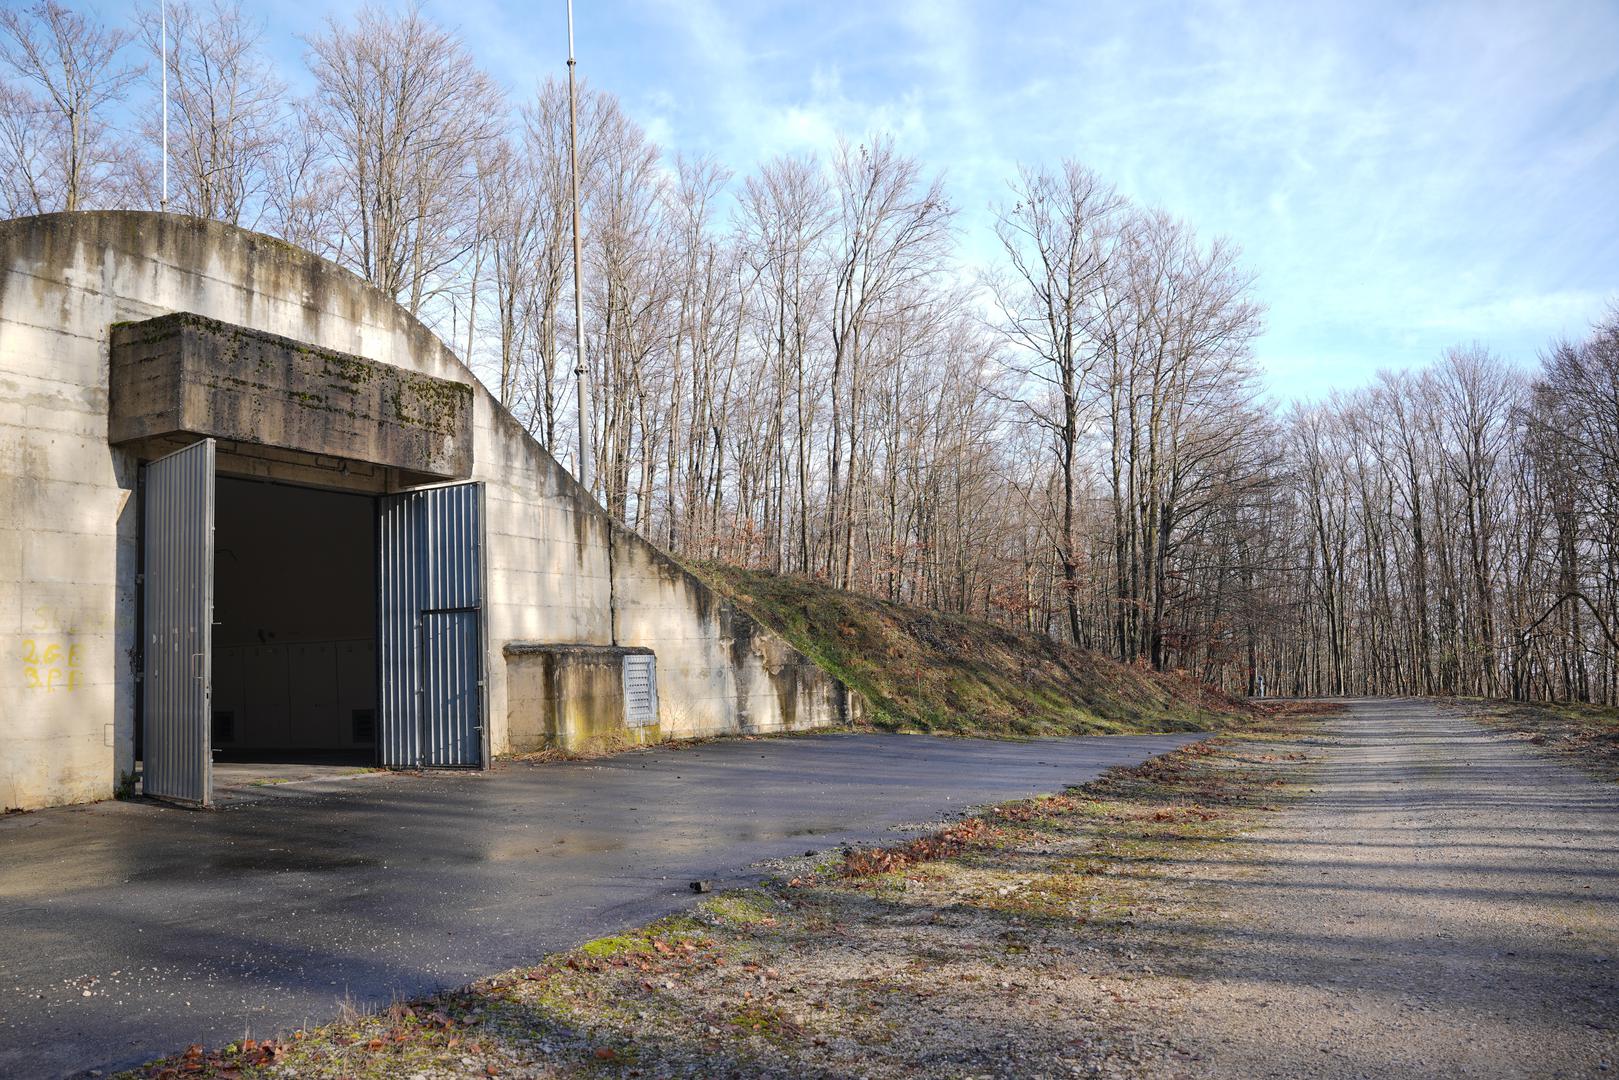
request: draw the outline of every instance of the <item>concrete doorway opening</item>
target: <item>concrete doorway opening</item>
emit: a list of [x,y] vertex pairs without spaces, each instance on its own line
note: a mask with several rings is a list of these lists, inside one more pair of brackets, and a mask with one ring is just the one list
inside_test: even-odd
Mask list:
[[272,762],[311,765],[374,765],[378,759],[376,499],[369,495],[222,476],[217,478],[216,501],[210,737],[215,764]]
[[214,763],[220,761],[227,783],[278,783],[290,779],[249,769],[272,762],[316,771],[375,765],[391,768],[481,768],[488,760],[483,568],[483,487],[475,482],[375,494],[218,474],[215,440],[205,439],[143,465],[141,535],[141,698],[137,750],[142,794],[201,807],[213,801]]

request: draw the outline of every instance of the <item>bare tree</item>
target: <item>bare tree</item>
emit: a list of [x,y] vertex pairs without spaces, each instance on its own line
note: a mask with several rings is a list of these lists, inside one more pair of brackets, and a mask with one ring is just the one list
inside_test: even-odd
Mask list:
[[645,471],[653,467],[647,451],[657,445],[650,411],[667,345],[672,337],[673,299],[679,272],[670,264],[671,246],[664,209],[669,178],[659,167],[659,152],[643,131],[614,104],[602,113],[586,163],[587,259],[591,270],[586,292],[593,322],[586,335],[591,384],[599,388],[593,425],[598,478],[608,510],[635,526],[646,511]]
[[[177,0],[167,6],[167,82],[169,98],[170,207],[180,212],[252,227],[264,211],[263,199],[271,183],[280,144],[288,135],[284,85],[260,50],[262,28],[246,18],[237,0],[210,0],[205,8]],[[141,34],[154,55],[161,57],[161,9],[151,3],[140,12]],[[145,133],[161,153],[161,99],[145,108]],[[152,191],[148,196],[155,205],[160,193]],[[155,89],[161,89],[161,80],[152,79]]]
[[294,245],[334,258],[341,247],[339,207],[342,195],[342,180],[336,168],[329,162],[318,121],[309,102],[296,100],[291,106],[287,132],[274,145],[265,165],[266,175],[264,226]]
[[416,313],[472,246],[476,230],[477,165],[485,146],[502,136],[507,108],[503,92],[476,64],[457,35],[431,23],[417,7],[395,14],[365,6],[346,24],[329,19],[326,31],[309,39],[309,63],[318,88],[311,116],[317,122],[337,174],[340,203],[335,257]]
[[[767,364],[776,373],[778,425],[784,432],[789,420],[781,415],[791,403],[791,443],[781,457],[784,473],[777,482],[785,498],[789,488],[793,494],[793,541],[797,556],[783,561],[808,574],[812,548],[810,536],[811,452],[819,392],[813,347],[829,275],[820,247],[832,223],[831,192],[815,158],[785,157],[767,161],[745,181],[740,208],[738,244],[763,294],[756,313]],[[777,516],[787,518],[784,508]]]
[[1009,354],[1016,373],[1047,390],[1024,401],[1029,417],[1046,435],[1057,464],[1061,485],[1056,555],[1062,567],[1070,636],[1082,641],[1079,607],[1080,545],[1074,528],[1080,468],[1079,455],[1093,373],[1099,358],[1095,333],[1106,324],[1101,304],[1124,201],[1093,173],[1071,160],[1057,173],[1023,168],[1013,186],[1013,202],[998,211],[996,231],[1011,272],[1010,279],[992,286],[1003,332],[1014,350]]
[[8,83],[0,83],[0,212],[7,217],[41,213],[56,205],[57,191],[49,190],[53,185],[53,148],[48,114],[34,98]]
[[832,162],[838,205],[833,258],[832,308],[829,322],[832,358],[829,387],[831,442],[828,464],[830,513],[825,569],[835,583],[847,582],[853,556],[854,508],[859,482],[862,398],[868,389],[864,367],[866,339],[891,305],[902,300],[911,288],[942,270],[953,214],[939,177],[925,182],[920,163],[899,153],[891,137],[881,136],[859,146],[842,141]]
[[119,196],[130,178],[126,160],[103,117],[106,109],[139,74],[122,59],[129,32],[107,27],[52,0],[43,0],[28,7],[0,10],[0,70],[9,70],[16,81],[5,89],[0,128],[0,149],[6,156],[0,163],[0,194],[9,215],[88,209],[106,205]]
[[1464,663],[1467,691],[1493,696],[1499,692],[1497,588],[1500,579],[1499,544],[1507,513],[1502,462],[1510,456],[1514,419],[1523,402],[1524,381],[1481,346],[1447,351],[1437,370],[1435,387],[1449,450],[1447,465],[1450,481],[1459,490],[1469,590],[1464,599],[1468,614],[1464,637],[1467,644]]

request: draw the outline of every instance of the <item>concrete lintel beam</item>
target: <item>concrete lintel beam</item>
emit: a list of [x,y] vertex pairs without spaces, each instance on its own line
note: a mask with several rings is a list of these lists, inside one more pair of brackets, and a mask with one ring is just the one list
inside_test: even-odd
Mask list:
[[112,326],[109,442],[121,445],[181,434],[198,435],[398,468],[432,478],[463,479],[471,475],[473,459],[472,386],[183,312]]

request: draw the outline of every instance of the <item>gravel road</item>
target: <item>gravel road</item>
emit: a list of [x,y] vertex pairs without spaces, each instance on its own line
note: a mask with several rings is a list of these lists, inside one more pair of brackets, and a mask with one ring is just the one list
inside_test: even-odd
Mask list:
[[1313,795],[1248,842],[1253,857],[1217,869],[1227,925],[1184,944],[1173,1038],[1187,1054],[1192,1075],[1221,1077],[1619,1077],[1619,785],[1594,779],[1445,708],[1419,701],[1360,701],[1326,724],[1311,752],[1325,757],[1312,776]]

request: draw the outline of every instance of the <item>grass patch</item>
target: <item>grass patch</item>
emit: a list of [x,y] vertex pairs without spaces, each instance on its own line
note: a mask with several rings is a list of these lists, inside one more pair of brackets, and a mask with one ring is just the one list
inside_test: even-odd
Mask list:
[[999,1075],[1014,1061],[1020,1075],[1162,1074],[1171,1052],[1133,1034],[1127,1044],[1115,1039],[1139,996],[1143,969],[1183,946],[1170,935],[1150,936],[1155,920],[1181,918],[1205,903],[1202,867],[1232,858],[1232,842],[1299,794],[1307,762],[1290,739],[1307,721],[1268,713],[1238,730],[1062,792],[990,806],[927,836],[830,859],[797,877],[708,897],[685,913],[591,942],[464,988],[266,1042],[205,1052],[200,1046],[132,1073],[128,1077],[371,1078],[522,1076],[822,1076]]
[[720,925],[738,928],[758,926],[776,926],[777,905],[769,895],[755,890],[739,890],[719,894],[700,905],[699,914]]

